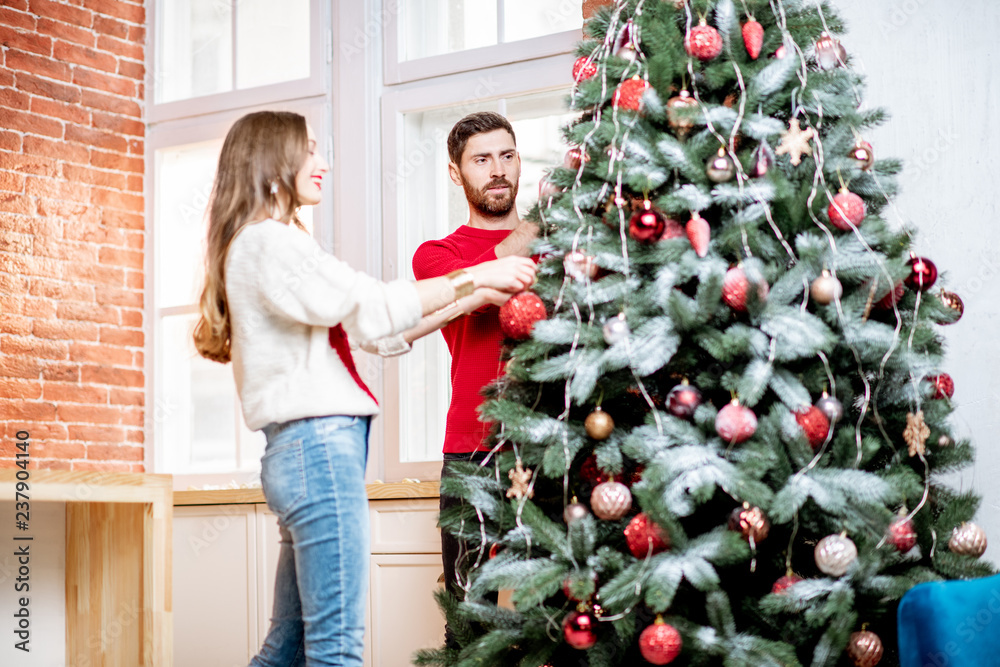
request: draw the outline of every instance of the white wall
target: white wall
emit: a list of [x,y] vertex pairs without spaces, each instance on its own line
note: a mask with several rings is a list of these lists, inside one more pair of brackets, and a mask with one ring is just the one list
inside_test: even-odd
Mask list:
[[918,226],[916,252],[933,260],[946,275],[946,286],[961,295],[967,309],[961,322],[942,329],[949,345],[945,370],[955,379],[957,411],[952,419],[958,434],[972,438],[978,452],[976,465],[951,480],[955,486],[967,489],[971,484],[984,498],[977,521],[984,527],[992,544],[985,556],[1000,563],[1000,449],[996,445],[1000,399],[1000,346],[996,342],[996,328],[1000,320],[1000,234],[992,158],[1000,154],[1000,135],[991,116],[1000,110],[1000,71],[992,59],[1000,50],[995,41],[1000,29],[1000,4],[994,0],[837,0],[849,31],[843,42],[854,59],[854,66],[868,77],[867,105],[887,107],[894,118],[870,137],[877,155],[899,157],[905,162],[897,208],[904,219]]

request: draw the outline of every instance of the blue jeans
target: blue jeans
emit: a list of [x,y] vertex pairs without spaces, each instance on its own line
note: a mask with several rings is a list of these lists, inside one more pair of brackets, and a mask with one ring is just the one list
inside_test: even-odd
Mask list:
[[320,666],[361,667],[363,658],[363,639],[370,550],[368,505],[364,480],[370,417],[328,416],[267,425],[264,430],[268,442],[262,460],[261,480],[267,505],[278,517],[281,541],[275,584],[273,613],[268,634],[258,655],[250,662],[251,667]]

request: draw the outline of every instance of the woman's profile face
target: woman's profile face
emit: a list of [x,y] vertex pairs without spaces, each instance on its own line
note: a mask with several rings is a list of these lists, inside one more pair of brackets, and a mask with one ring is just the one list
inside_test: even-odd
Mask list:
[[307,125],[308,141],[308,152],[305,160],[297,173],[295,181],[296,189],[299,201],[304,205],[314,205],[319,203],[321,199],[321,189],[323,176],[329,171],[329,165],[318,150],[315,134],[311,126]]

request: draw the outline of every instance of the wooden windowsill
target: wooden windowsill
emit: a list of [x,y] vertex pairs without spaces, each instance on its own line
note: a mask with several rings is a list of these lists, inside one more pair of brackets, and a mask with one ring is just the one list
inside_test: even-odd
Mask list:
[[[265,503],[261,488],[231,489],[174,491],[174,506],[246,504]],[[369,500],[419,499],[424,498],[432,499],[439,497],[439,481],[413,482],[370,484],[366,486]]]

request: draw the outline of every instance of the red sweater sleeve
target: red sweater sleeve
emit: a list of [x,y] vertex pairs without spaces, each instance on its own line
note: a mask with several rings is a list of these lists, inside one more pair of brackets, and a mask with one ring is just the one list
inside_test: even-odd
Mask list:
[[421,280],[443,276],[453,271],[470,267],[483,262],[497,259],[495,251],[492,247],[477,257],[470,259],[463,259],[455,246],[440,240],[425,242],[419,246],[412,259],[412,266],[415,278]]

